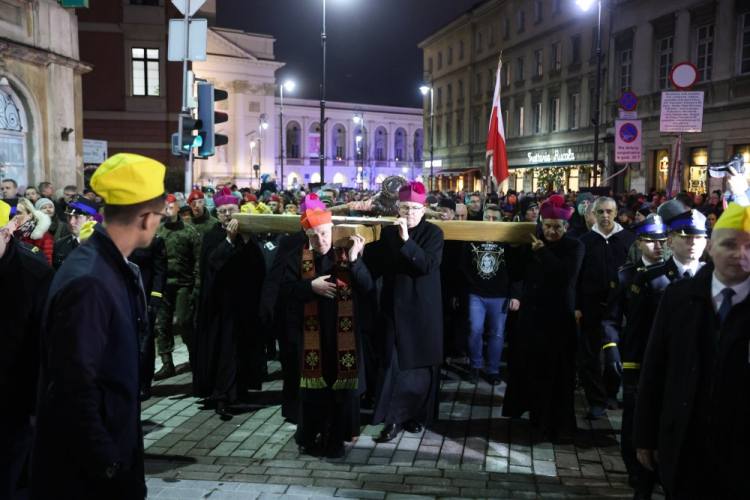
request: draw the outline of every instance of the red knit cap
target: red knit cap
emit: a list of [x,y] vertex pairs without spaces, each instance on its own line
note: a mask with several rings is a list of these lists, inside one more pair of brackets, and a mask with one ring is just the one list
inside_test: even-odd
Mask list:
[[541,206],[540,213],[543,219],[549,219],[568,220],[571,215],[571,209],[566,205],[563,197],[559,195],[553,195]]
[[301,221],[302,227],[306,230],[325,224],[328,224],[332,222],[332,214],[328,211],[306,209],[301,217]]
[[193,201],[197,199],[204,199],[204,195],[202,191],[195,189],[197,190],[193,190],[187,200],[188,205],[189,204]]

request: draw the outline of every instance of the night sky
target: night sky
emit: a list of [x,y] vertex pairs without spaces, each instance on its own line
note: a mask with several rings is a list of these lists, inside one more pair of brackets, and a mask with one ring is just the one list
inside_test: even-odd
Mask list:
[[[417,44],[471,8],[479,0],[326,0],[327,65],[326,101],[336,101],[414,107],[422,107],[422,96],[418,89],[421,84],[423,55]],[[275,38],[275,59],[286,64],[276,75],[282,82],[292,78],[297,85],[293,92],[284,96],[320,100],[321,58],[322,0],[217,0],[217,24],[223,27],[270,35]]]

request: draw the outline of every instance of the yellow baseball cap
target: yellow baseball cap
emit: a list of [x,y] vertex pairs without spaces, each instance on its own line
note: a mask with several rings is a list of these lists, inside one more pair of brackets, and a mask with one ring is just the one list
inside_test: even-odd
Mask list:
[[165,193],[164,182],[166,167],[161,163],[155,160],[135,154],[120,153],[109,158],[97,168],[90,181],[91,188],[104,199],[107,204],[116,205],[132,205],[150,200],[158,197]]
[[722,214],[714,226],[714,230],[724,228],[750,231],[750,207],[744,207],[732,202]]
[[79,235],[79,240],[82,241],[86,240],[92,235],[94,231],[94,227],[98,222],[91,220],[84,223],[81,228]]
[[0,201],[0,227],[4,227],[9,222],[10,218],[10,213],[11,209],[10,205],[1,200]]

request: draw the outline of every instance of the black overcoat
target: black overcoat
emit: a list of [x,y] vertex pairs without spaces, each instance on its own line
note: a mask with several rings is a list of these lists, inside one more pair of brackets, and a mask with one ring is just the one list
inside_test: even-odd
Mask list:
[[[724,326],[720,328],[711,297],[713,264],[707,264],[692,279],[675,281],[664,292],[649,338],[641,373],[635,412],[634,445],[642,449],[658,449],[661,482],[666,491],[673,491],[678,473],[678,464],[681,459],[699,460],[718,475],[704,478],[717,486],[716,498],[745,498],[750,490],[750,424],[750,301],[750,297],[732,307]],[[695,424],[697,406],[701,408],[698,416],[706,422],[706,453],[699,457],[683,456],[686,440],[701,437],[688,435],[688,427]],[[703,398],[701,388],[713,388],[708,398]],[[728,492],[724,496],[719,491]]]
[[[123,488],[123,484],[141,483],[144,492],[143,447],[139,395],[139,325],[146,321],[146,304],[139,276],[135,274],[102,225],[97,225],[87,243],[71,254],[53,280],[42,320],[40,375],[35,439],[32,456],[32,499],[143,498]],[[127,478],[125,482],[103,479],[105,470],[113,463],[121,463],[118,478]]]
[[443,335],[440,270],[444,241],[444,236],[441,229],[423,218],[418,225],[409,231],[409,239],[403,243],[396,225],[383,228],[380,239],[366,246],[365,261],[372,274],[373,279],[382,276],[383,282],[380,299],[381,311],[378,328],[381,333],[380,358],[383,363],[382,368],[388,368],[395,344],[399,358],[399,365],[402,370],[439,365],[443,362]]

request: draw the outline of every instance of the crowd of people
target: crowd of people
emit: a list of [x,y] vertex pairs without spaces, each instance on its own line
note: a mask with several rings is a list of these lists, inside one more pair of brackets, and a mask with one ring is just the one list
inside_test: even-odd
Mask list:
[[[585,192],[427,192],[423,184],[389,177],[377,192],[323,185],[313,189],[280,190],[269,178],[257,189],[227,185],[166,194],[163,164],[141,156],[119,153],[100,165],[82,195],[74,185],[56,192],[48,181],[20,193],[16,181],[3,179],[0,206],[0,283],[10,292],[0,308],[12,320],[0,339],[0,392],[12,405],[1,413],[0,498],[145,498],[140,402],[151,397],[151,383],[175,376],[175,336],[180,336],[188,349],[194,396],[226,421],[263,386],[269,360],[279,359],[283,371],[282,416],[297,425],[295,437],[301,453],[332,458],[344,456],[344,444],[360,435],[360,409],[373,409],[373,424],[384,424],[377,441],[389,442],[402,433],[419,433],[436,419],[441,365],[449,358],[467,358],[466,381],[507,385],[502,411],[504,418],[526,418],[548,441],[571,439],[576,428],[575,391],[580,384],[587,399],[586,417],[597,421],[614,409],[623,408],[621,450],[635,498],[650,498],[658,481],[673,498],[740,498],[748,492],[750,395],[750,319],[750,191],[744,175],[727,175],[728,192],[702,195],[629,192],[612,198]],[[472,226],[476,241],[451,241],[434,221],[526,224],[527,244],[483,240],[483,226]],[[373,243],[356,234],[346,245],[334,246],[333,228],[336,216],[393,217]],[[299,217],[299,231],[253,231],[241,213]]]

